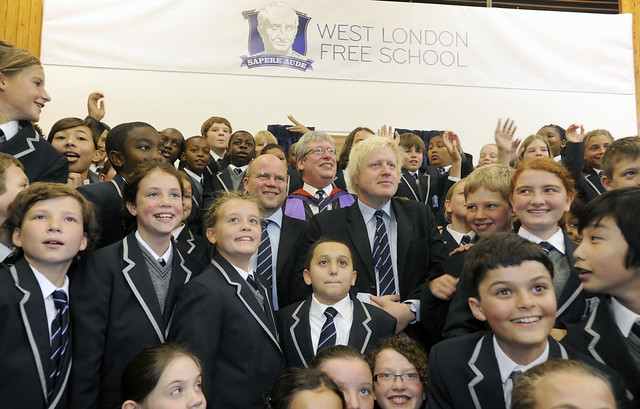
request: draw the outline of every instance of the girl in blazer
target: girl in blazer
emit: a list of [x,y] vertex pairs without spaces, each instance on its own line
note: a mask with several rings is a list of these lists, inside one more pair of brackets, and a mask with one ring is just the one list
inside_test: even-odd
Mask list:
[[250,267],[251,256],[257,251],[261,236],[261,219],[257,200],[245,193],[231,192],[224,195],[214,203],[207,217],[206,239],[215,246],[213,258],[202,274],[183,287],[176,305],[174,321],[169,338],[194,352],[204,366],[205,395],[209,408],[240,409],[261,409],[265,408],[264,397],[280,372],[284,369],[284,356],[280,347],[270,298],[267,291]]
[[8,153],[20,160],[31,183],[38,181],[66,183],[68,171],[67,159],[41,137],[31,124],[39,120],[41,110],[51,98],[44,88],[45,76],[40,61],[28,51],[4,41],[0,41],[0,152]]
[[122,240],[92,253],[73,278],[71,286],[77,297],[73,298],[77,306],[72,315],[76,345],[72,375],[71,408],[118,408],[122,402],[120,394],[120,377],[127,363],[146,346],[165,342],[179,290],[198,270],[191,263],[191,259],[184,257],[172,242],[170,233],[181,222],[183,213],[181,177],[171,164],[156,160],[142,163],[124,184],[123,195],[127,213],[135,219],[135,230]]

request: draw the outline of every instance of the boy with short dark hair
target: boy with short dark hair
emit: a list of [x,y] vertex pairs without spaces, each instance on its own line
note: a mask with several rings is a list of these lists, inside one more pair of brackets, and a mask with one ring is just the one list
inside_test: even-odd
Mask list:
[[66,275],[72,262],[80,252],[92,247],[97,235],[97,226],[91,205],[73,188],[57,183],[36,183],[19,193],[9,207],[8,216],[3,227],[11,232],[17,258],[15,265],[5,266],[0,271],[0,310],[4,319],[0,333],[0,344],[6,353],[0,361],[0,381],[3,386],[3,407],[48,408],[67,408],[68,379],[71,366],[72,335],[69,323],[69,280]]
[[209,144],[206,139],[200,136],[192,136],[184,142],[182,151],[180,154],[180,158],[184,165],[183,169],[191,181],[193,198],[193,205],[189,222],[189,227],[195,234],[201,234],[201,215],[203,207],[203,199],[204,189],[207,184],[206,169],[210,162],[211,158]]
[[614,141],[605,152],[602,158],[602,167],[603,171],[601,179],[602,184],[606,190],[610,190],[627,187],[640,186],[640,137],[626,137]]
[[353,267],[351,250],[343,240],[326,237],[321,237],[309,250],[303,275],[305,283],[313,288],[313,294],[304,301],[286,307],[277,311],[276,316],[280,337],[280,341],[284,351],[288,366],[308,367],[312,359],[319,350],[335,345],[346,345],[356,348],[363,354],[379,339],[395,335],[396,319],[382,309],[362,302],[350,293],[351,288],[355,283],[357,274]]
[[142,122],[130,122],[115,126],[108,135],[106,142],[106,149],[108,158],[117,174],[110,181],[82,186],[77,189],[84,197],[94,204],[99,225],[104,226],[98,247],[103,247],[123,239],[126,235],[126,230],[123,225],[121,213],[123,205],[122,198],[122,191],[125,180],[135,169],[139,163],[147,159],[164,158],[162,154],[164,147],[160,134],[149,124]]
[[640,403],[640,243],[638,233],[640,229],[640,187],[631,187],[607,192],[591,201],[584,209],[579,226],[582,237],[581,245],[574,252],[576,263],[584,289],[591,292],[606,294],[600,298],[600,302],[586,319],[577,324],[567,325],[568,333],[562,342],[590,355],[597,360],[613,368],[624,377],[636,404]]
[[471,296],[468,300],[470,308],[477,319],[488,322],[490,329],[444,341],[433,347],[430,356],[427,408],[509,408],[514,378],[536,365],[553,358],[588,360],[589,364],[606,373],[617,387],[618,396],[622,396],[621,379],[605,367],[583,357],[560,344],[549,335],[555,323],[556,301],[552,279],[553,275],[553,264],[545,252],[540,246],[512,233],[496,233],[480,240],[469,252],[465,260],[464,275],[466,285]]

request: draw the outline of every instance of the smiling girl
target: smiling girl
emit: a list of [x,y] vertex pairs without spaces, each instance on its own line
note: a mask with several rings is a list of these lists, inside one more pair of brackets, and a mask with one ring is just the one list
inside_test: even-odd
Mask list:
[[30,182],[41,181],[66,183],[68,170],[66,158],[39,137],[32,124],[38,121],[43,106],[52,99],[44,88],[45,80],[44,72],[39,60],[25,49],[21,48],[0,40],[0,152],[8,153],[20,160],[24,167]]
[[79,296],[73,298],[78,313],[72,316],[77,338],[72,375],[73,389],[71,407],[118,407],[122,402],[120,395],[120,376],[126,364],[146,346],[164,342],[169,329],[176,299],[183,284],[199,271],[189,256],[183,256],[172,243],[171,234],[183,218],[182,187],[180,175],[172,165],[159,160],[142,162],[128,178],[122,190],[128,216],[135,222],[133,231],[124,239],[91,254],[75,275],[72,285]]
[[78,118],[68,117],[59,120],[53,125],[47,138],[48,142],[59,152],[67,158],[69,170],[68,180],[67,184],[74,188],[86,184],[99,182],[98,175],[89,170],[92,162],[99,159],[100,153],[97,149],[97,139],[91,127],[92,122],[88,120],[82,120]]

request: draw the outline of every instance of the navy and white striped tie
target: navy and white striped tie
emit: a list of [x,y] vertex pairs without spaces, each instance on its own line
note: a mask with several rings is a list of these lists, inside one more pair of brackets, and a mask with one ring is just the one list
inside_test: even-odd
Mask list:
[[376,229],[374,237],[373,260],[378,274],[379,296],[395,294],[396,290],[391,257],[387,232],[384,222],[383,217],[384,212],[381,210],[375,211],[376,223]]
[[334,323],[334,319],[338,312],[334,307],[328,307],[324,312],[326,319],[321,330],[317,351],[318,352],[328,347],[333,346],[336,344],[337,335],[336,328]]
[[271,244],[267,228],[271,220],[263,219],[262,224],[261,242],[259,246],[257,260],[257,265],[256,269],[259,275],[268,288],[272,289],[272,261]]
[[68,299],[66,293],[61,290],[55,290],[52,294],[52,296],[56,310],[56,315],[51,325],[51,371],[49,375],[48,386],[48,396],[51,398],[55,389],[57,380],[60,376],[62,370],[63,362],[70,338],[69,317]]

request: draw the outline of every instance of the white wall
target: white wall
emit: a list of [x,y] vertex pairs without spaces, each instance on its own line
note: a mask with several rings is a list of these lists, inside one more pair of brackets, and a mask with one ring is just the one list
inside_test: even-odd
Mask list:
[[234,129],[245,129],[254,133],[270,124],[288,124],[287,115],[291,114],[304,123],[332,133],[347,133],[355,127],[363,125],[375,129],[384,124],[413,129],[452,129],[460,135],[464,149],[476,158],[482,145],[492,141],[497,119],[509,117],[516,120],[518,128],[516,135],[523,138],[548,123],[556,123],[564,127],[574,122],[584,124],[586,129],[606,128],[617,138],[636,134],[635,96],[631,95],[543,91],[398,83],[208,74],[91,68],[45,65],[46,87],[53,99],[43,109],[40,124],[46,133],[56,120],[68,116],[84,117],[86,113],[86,100],[89,93],[98,90],[105,93],[107,112],[104,121],[112,126],[129,121],[145,121],[160,129],[174,127],[182,131],[185,136],[197,135],[203,121],[212,115],[228,117]]

